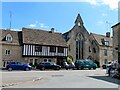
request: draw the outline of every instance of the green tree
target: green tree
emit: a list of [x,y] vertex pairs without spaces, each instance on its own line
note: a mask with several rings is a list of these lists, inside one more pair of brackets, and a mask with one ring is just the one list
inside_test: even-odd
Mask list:
[[73,60],[73,58],[70,54],[69,56],[68,54],[67,59],[68,64],[71,64]]

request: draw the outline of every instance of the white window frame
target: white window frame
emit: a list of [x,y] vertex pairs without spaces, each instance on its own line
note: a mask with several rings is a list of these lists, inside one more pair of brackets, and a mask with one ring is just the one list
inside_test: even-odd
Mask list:
[[5,55],[11,55],[11,50],[5,50]]
[[7,34],[6,37],[6,41],[12,41],[12,36],[9,34]]
[[105,46],[110,46],[110,45],[109,41],[105,41]]

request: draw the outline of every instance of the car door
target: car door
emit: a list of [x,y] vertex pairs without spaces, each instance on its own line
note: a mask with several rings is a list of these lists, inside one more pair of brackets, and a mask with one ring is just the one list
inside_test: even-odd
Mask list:
[[15,63],[17,62],[12,62],[11,65],[12,69],[17,70],[18,68],[17,64]]
[[18,71],[19,70],[23,70],[23,64],[22,64],[18,62],[16,65]]
[[50,69],[55,69],[56,67],[55,63],[50,63]]
[[19,70],[24,70],[24,68],[23,64],[20,64],[19,62],[18,67]]
[[47,69],[51,69],[51,67],[50,63],[45,63],[45,68]]
[[90,68],[90,65],[89,61],[85,61],[84,64],[85,69],[86,68]]

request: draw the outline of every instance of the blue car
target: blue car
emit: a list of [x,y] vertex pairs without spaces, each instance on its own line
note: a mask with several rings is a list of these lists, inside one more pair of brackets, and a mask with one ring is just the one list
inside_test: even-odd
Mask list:
[[17,70],[23,70],[27,71],[32,70],[32,67],[28,64],[23,64],[19,62],[12,62],[8,63],[8,65],[6,67],[6,68],[8,71]]

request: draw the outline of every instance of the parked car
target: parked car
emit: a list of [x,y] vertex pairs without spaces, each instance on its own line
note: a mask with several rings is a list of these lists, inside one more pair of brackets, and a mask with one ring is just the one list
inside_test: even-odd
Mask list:
[[43,62],[39,64],[38,64],[36,68],[42,70],[49,69],[60,70],[61,68],[61,66],[56,64],[57,63],[51,62]]
[[106,64],[103,64],[102,67],[103,69],[107,69],[107,66],[108,68],[111,64],[111,62],[110,62]]
[[75,69],[75,65],[72,61],[71,64],[69,64],[66,62],[63,63],[65,69],[67,70],[70,69]]
[[120,78],[120,67],[118,62],[116,61],[112,61],[112,63],[108,66],[107,66],[106,70],[106,74],[107,74],[111,77]]
[[97,66],[98,65],[91,60],[87,59],[85,60],[76,60],[75,65],[77,69],[85,69],[85,68],[89,69],[89,70],[93,68],[94,69],[98,68],[97,67]]
[[6,67],[6,68],[8,71],[17,70],[23,70],[28,71],[32,69],[32,67],[28,64],[23,64],[19,62],[12,62],[8,63],[8,65]]

